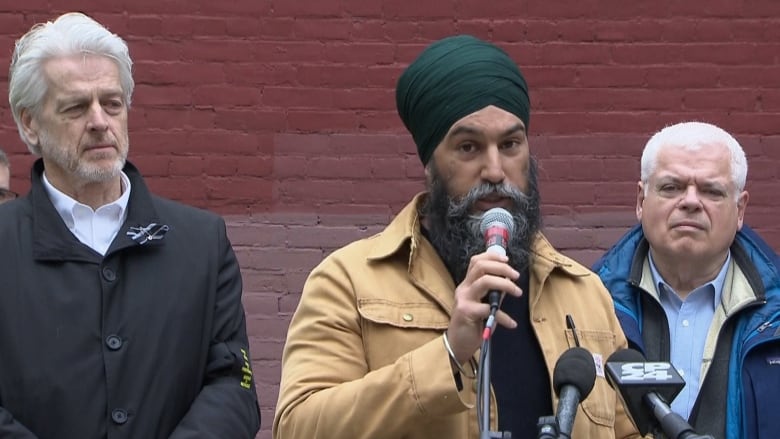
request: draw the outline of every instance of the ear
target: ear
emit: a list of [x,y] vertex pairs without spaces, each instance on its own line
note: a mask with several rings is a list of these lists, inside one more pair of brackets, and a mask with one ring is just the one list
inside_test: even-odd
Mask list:
[[21,109],[20,118],[23,135],[24,135],[28,143],[34,145],[38,145],[39,141],[38,131],[39,125],[34,116],[32,111],[27,108]]
[[636,214],[637,218],[641,223],[642,218],[642,214],[643,202],[645,198],[645,194],[643,182],[639,181],[637,185],[636,206]]
[[739,196],[737,200],[737,206],[738,212],[737,221],[737,230],[741,229],[743,225],[744,215],[749,198],[749,195],[747,191],[743,191]]
[[432,181],[432,177],[431,162],[427,163],[424,168],[424,173],[426,180],[426,182],[430,183]]

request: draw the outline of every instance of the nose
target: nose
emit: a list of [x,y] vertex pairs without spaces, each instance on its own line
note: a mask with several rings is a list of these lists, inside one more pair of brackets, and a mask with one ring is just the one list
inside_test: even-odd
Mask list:
[[481,174],[481,180],[495,184],[500,183],[504,181],[505,177],[501,155],[497,147],[488,147],[484,155],[484,161]]
[[685,190],[678,204],[681,208],[688,210],[693,210],[697,209],[701,207],[701,199],[700,199],[697,187],[694,185],[688,185]]
[[108,127],[108,118],[102,106],[99,102],[94,102],[90,107],[89,115],[87,123],[87,128],[91,131],[105,131]]

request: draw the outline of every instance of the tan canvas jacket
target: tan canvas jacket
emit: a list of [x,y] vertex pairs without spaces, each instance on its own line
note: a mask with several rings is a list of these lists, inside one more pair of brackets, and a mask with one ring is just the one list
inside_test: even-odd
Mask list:
[[[275,439],[401,439],[478,439],[475,383],[463,377],[463,390],[458,391],[441,335],[447,328],[454,301],[455,284],[433,247],[421,236],[417,211],[422,195],[417,195],[380,234],[353,243],[331,254],[310,274],[290,326],[283,357],[281,386],[273,428]],[[565,323],[565,314],[574,316],[581,345],[605,361],[613,351],[628,346],[614,313],[611,298],[597,277],[581,265],[558,253],[540,233],[534,245],[535,254],[530,280],[531,320],[552,380],[552,371],[559,356],[574,343]],[[579,406],[572,438],[623,438],[638,434],[602,373],[589,397]],[[495,401],[492,422],[496,429]],[[554,407],[558,401],[551,386]]]

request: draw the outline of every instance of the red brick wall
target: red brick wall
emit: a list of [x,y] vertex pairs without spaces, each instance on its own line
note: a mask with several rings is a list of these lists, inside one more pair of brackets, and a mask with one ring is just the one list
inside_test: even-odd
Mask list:
[[[695,119],[711,121],[734,133],[748,152],[750,203],[746,217],[776,248],[780,243],[775,194],[780,171],[777,128],[780,122],[780,3],[774,0],[673,2],[475,0],[410,2],[399,0],[281,0],[181,1],[139,0],[116,2],[82,0],[71,7],[89,13],[129,41],[137,85],[130,117],[131,157],[158,193],[226,215],[245,278],[245,296],[254,363],[264,418],[262,437],[268,439],[280,372],[279,361],[288,322],[308,271],[332,249],[378,230],[422,185],[422,171],[411,141],[394,111],[394,84],[402,68],[431,40],[462,31],[495,41],[518,61],[529,82],[532,102],[531,147],[540,160],[546,231],[558,248],[589,265],[634,221],[633,210],[639,155],[645,140],[666,123]],[[6,1],[0,7],[0,92],[7,96],[7,69],[13,41],[34,23],[60,14],[46,0]],[[7,103],[0,104],[0,145],[10,153],[14,166],[13,187],[23,192],[28,189],[28,167],[32,160],[18,138]]]

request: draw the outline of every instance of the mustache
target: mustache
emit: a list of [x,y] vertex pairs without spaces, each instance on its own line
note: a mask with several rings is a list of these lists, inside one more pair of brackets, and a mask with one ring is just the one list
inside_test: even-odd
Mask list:
[[516,186],[506,182],[498,183],[481,182],[481,183],[471,188],[468,193],[456,200],[450,200],[447,212],[449,216],[464,216],[468,214],[479,200],[488,197],[497,197],[510,199],[515,207],[522,206],[529,202],[530,196],[526,194]]

